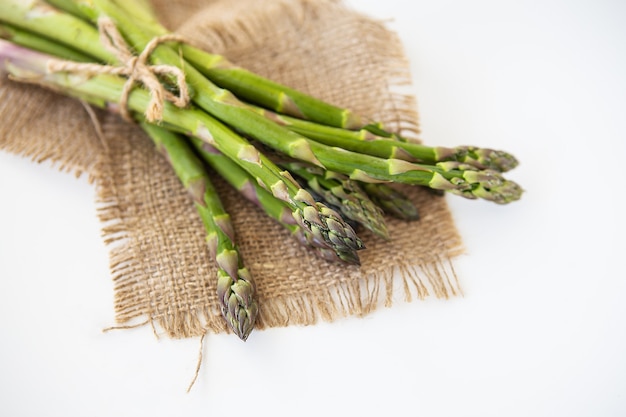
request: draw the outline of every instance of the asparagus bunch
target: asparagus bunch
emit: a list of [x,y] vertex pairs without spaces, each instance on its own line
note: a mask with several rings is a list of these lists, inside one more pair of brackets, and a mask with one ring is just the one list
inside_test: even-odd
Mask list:
[[[358,252],[366,247],[350,224],[353,220],[383,238],[389,239],[383,212],[409,221],[420,218],[414,205],[390,185],[400,183],[502,204],[520,199],[522,188],[502,175],[519,164],[508,152],[471,146],[433,147],[411,142],[376,122],[366,122],[359,115],[258,75],[229,62],[225,57],[204,51],[182,42],[161,25],[146,0],[0,0],[0,37],[9,41],[0,41],[0,69],[18,80],[37,84],[137,120],[171,164],[184,186],[190,191],[203,223],[218,267],[218,295],[224,317],[238,336],[245,340],[252,329],[258,309],[252,280],[238,253],[228,215],[221,203],[204,164],[261,208],[266,215],[283,225],[296,239],[325,259],[359,265]],[[280,164],[268,156],[269,152],[280,155]],[[129,83],[137,78],[144,86],[140,87]],[[115,29],[105,31],[104,21]]]

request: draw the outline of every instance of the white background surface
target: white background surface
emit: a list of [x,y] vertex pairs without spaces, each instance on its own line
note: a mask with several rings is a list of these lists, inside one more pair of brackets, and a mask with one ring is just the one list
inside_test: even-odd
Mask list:
[[190,394],[185,392],[195,370],[199,341],[155,339],[150,328],[104,333],[100,330],[114,323],[112,286],[108,270],[108,253],[102,242],[94,204],[94,189],[85,181],[0,151],[0,416],[213,416],[224,415],[323,416],[383,416],[397,414],[413,416],[625,416],[626,412],[626,279],[624,271],[624,181],[626,86],[626,3],[615,1],[445,1],[354,0],[349,3],[365,13],[391,19],[390,26],[400,34],[412,65],[424,141],[440,145],[471,144],[509,150],[521,160],[521,166],[508,175],[528,190],[521,201],[505,206],[447,196],[468,252],[454,262],[466,296],[446,301],[401,302],[366,317],[302,328],[295,327],[254,333],[246,344],[229,335],[211,335],[206,341],[200,377]]

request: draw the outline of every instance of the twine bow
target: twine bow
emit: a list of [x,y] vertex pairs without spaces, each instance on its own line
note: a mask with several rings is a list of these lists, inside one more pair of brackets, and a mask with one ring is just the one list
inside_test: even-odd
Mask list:
[[[160,121],[162,117],[165,99],[178,107],[185,107],[190,101],[189,91],[185,79],[184,72],[178,67],[171,65],[151,65],[147,62],[151,54],[159,44],[171,41],[181,42],[185,41],[181,36],[174,34],[167,34],[153,38],[139,55],[134,55],[131,49],[126,42],[111,19],[107,17],[101,17],[98,21],[98,26],[101,42],[105,48],[114,54],[120,63],[119,66],[106,65],[59,60],[51,60],[47,68],[53,72],[73,72],[91,76],[105,74],[126,76],[127,80],[122,91],[120,101],[120,113],[126,120],[132,120],[128,108],[128,101],[130,93],[137,82],[143,84],[150,93],[151,99],[145,111],[145,116],[148,122]],[[166,89],[158,76],[169,76],[173,78],[178,91],[178,96]]]

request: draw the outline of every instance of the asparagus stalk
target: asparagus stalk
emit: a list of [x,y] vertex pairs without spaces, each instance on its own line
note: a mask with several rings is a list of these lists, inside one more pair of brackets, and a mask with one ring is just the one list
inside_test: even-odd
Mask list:
[[258,182],[232,160],[224,155],[208,143],[204,142],[197,138],[190,137],[190,141],[200,156],[221,176],[247,199],[263,210],[267,215],[287,229],[298,242],[304,246],[313,250],[316,254],[324,259],[332,261],[341,261],[359,266],[360,262],[357,252],[353,250],[337,250],[329,249],[325,242],[321,241],[307,229],[303,229],[300,225],[296,223],[291,213],[291,209],[283,201],[278,199],[261,186]]
[[[177,132],[186,132],[207,142],[235,161],[276,197],[286,202],[292,210],[292,214],[298,223],[326,243],[330,249],[347,251],[364,249],[363,243],[350,226],[345,223],[337,213],[322,204],[316,203],[309,193],[298,185],[288,172],[280,169],[244,138],[202,110],[192,107],[181,109],[166,101],[164,106],[163,119],[164,126],[173,126]],[[22,48],[7,42],[0,41],[0,63],[14,78],[48,87],[68,95],[98,102],[101,106],[117,108],[124,85],[124,78],[112,75],[99,75],[87,78],[76,75],[46,71],[51,61],[50,56]],[[142,89],[134,89],[128,99],[128,107],[135,112],[144,112],[151,99],[148,92]]]
[[185,188],[191,196],[207,232],[207,241],[210,252],[218,267],[217,276],[217,293],[223,317],[237,336],[245,341],[254,327],[258,312],[255,288],[250,273],[243,263],[242,258],[234,241],[235,237],[229,214],[225,210],[217,192],[205,170],[203,164],[192,151],[184,138],[153,124],[142,122],[141,126],[155,144],[157,149],[165,156]]
[[433,147],[413,142],[394,140],[398,137],[376,135],[367,129],[351,130],[329,126],[280,114],[258,107],[254,107],[257,112],[285,127],[306,137],[327,145],[383,158],[394,158],[426,164],[432,164],[449,161],[461,162],[479,169],[489,169],[501,172],[509,171],[518,165],[517,159],[512,155],[504,151],[472,146],[444,147]]
[[[81,3],[70,0],[43,0],[48,4],[58,9],[68,13],[74,16],[82,19],[88,21],[94,18],[94,14],[89,7],[85,8],[81,7]],[[132,0],[126,3],[134,4],[141,0]]]
[[185,44],[182,48],[185,58],[217,85],[231,91],[239,97],[249,101],[274,110],[278,112],[332,126],[350,129],[358,128],[364,125],[360,116],[349,109],[341,108],[312,97],[292,88],[275,82],[254,73],[234,64],[221,55],[208,54],[201,50]]
[[89,62],[91,58],[71,48],[59,43],[51,41],[50,39],[35,35],[31,32],[11,25],[0,23],[0,38],[25,47],[34,50],[43,52],[69,60],[79,62]]

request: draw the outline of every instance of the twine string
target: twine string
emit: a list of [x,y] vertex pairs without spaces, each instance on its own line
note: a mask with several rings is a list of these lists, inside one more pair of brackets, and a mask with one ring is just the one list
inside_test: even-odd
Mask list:
[[[101,17],[98,21],[98,26],[101,44],[115,56],[121,65],[104,65],[93,63],[84,63],[62,60],[51,60],[48,65],[48,70],[52,72],[71,72],[91,76],[104,74],[125,76],[127,79],[122,90],[119,104],[121,115],[127,120],[132,120],[128,107],[128,102],[131,91],[137,83],[141,83],[150,92],[150,100],[145,112],[146,119],[150,122],[161,121],[166,100],[181,108],[187,106],[190,101],[190,96],[184,73],[181,69],[173,65],[149,65],[150,56],[157,46],[165,42],[185,42],[184,38],[175,34],[168,34],[156,37],[150,41],[139,55],[135,55],[111,19],[107,17]],[[159,77],[172,77],[178,92],[178,96],[165,88]]]

